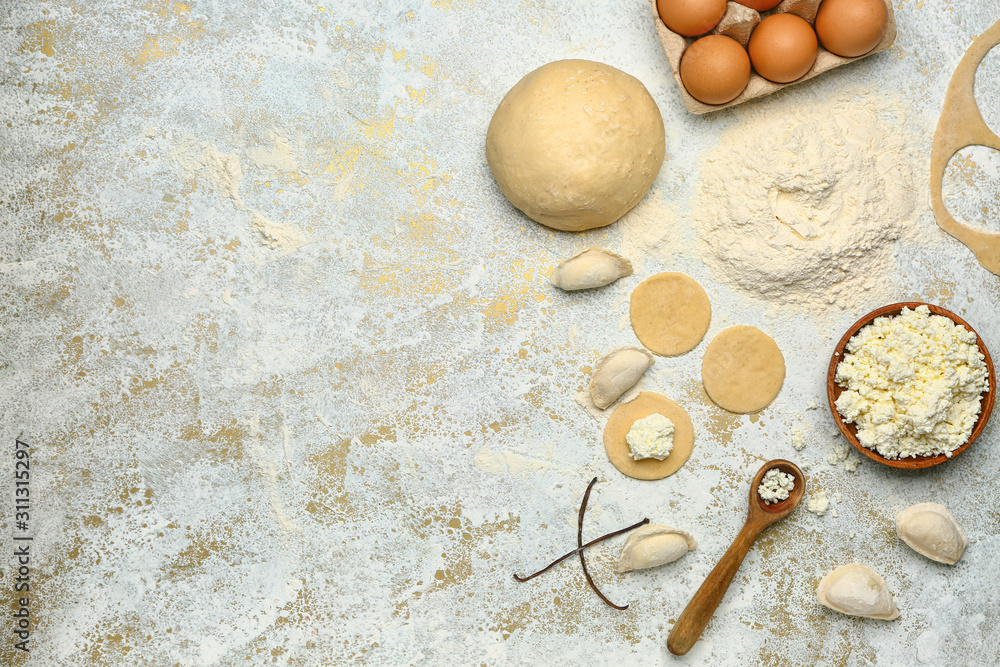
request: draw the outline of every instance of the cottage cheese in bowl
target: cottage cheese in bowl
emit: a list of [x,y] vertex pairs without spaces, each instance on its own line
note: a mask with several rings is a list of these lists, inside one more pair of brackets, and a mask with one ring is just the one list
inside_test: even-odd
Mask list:
[[943,455],[950,458],[955,450],[968,442],[981,413],[984,396],[989,389],[989,371],[975,333],[948,317],[932,313],[926,304],[913,309],[904,306],[898,315],[877,317],[850,338],[837,365],[834,380],[843,390],[833,403],[844,423],[856,425],[858,443],[889,460]]

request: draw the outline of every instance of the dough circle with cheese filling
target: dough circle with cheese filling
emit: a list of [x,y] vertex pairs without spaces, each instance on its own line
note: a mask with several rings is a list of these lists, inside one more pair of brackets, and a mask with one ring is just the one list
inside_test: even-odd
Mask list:
[[[604,431],[604,442],[607,455],[614,466],[625,475],[639,480],[655,480],[664,478],[676,472],[691,457],[694,441],[694,427],[689,415],[680,405],[662,395],[652,392],[641,392],[636,398],[617,407],[609,418]],[[674,423],[673,447],[669,455],[661,461],[654,458],[641,459],[637,461],[632,459],[626,437],[634,422],[657,412],[666,417]]]
[[751,413],[761,410],[771,403],[780,391],[785,375],[785,364],[780,349],[771,337],[754,327],[738,325],[728,328],[716,336],[707,348],[703,359],[702,372],[704,386],[710,398],[723,409],[736,413]]

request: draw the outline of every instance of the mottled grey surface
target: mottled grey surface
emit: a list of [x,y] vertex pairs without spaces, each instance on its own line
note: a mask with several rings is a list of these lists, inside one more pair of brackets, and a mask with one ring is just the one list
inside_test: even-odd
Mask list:
[[[1,487],[10,490],[15,436],[32,444],[33,632],[30,658],[14,651],[5,617],[0,655],[30,665],[443,664],[989,664],[997,662],[998,601],[993,582],[1000,544],[998,421],[958,460],[917,474],[835,461],[840,438],[825,405],[825,371],[834,343],[852,321],[880,304],[860,294],[855,308],[820,317],[790,308],[778,311],[716,279],[700,259],[688,222],[702,154],[751,111],[741,106],[699,118],[684,111],[644,0],[597,2],[434,0],[417,2],[213,0],[73,3],[8,0],[0,14],[0,292],[0,441],[6,453]],[[592,294],[561,294],[547,283],[551,267],[583,245],[621,246],[620,224],[581,235],[555,234],[526,219],[504,201],[485,164],[482,144],[492,111],[508,88],[537,65],[569,57],[606,61],[640,78],[658,102],[667,128],[668,158],[642,211],[676,225],[681,251],[668,262],[651,256],[638,274]],[[637,281],[661,269],[685,271],[705,285],[715,316],[705,343],[683,358],[659,359],[642,384],[685,405],[698,430],[694,456],[676,476],[650,484],[623,478],[602,453],[601,427],[575,400],[594,362],[610,347],[637,343],[622,317]],[[896,0],[899,36],[893,49],[778,93],[771,108],[790,117],[848,87],[896,98],[909,109],[913,144],[926,155],[951,73],[973,38],[1000,17],[994,4],[972,0]],[[750,478],[764,460],[781,456],[798,462],[836,510],[820,518],[801,509],[760,538],[698,646],[683,660],[667,656],[664,642],[674,620],[742,524]],[[1000,278],[983,270],[964,247],[936,230],[928,247],[900,246],[891,291],[897,299],[924,299],[957,311],[1000,352]],[[753,324],[771,333],[785,354],[789,375],[779,398],[759,416],[728,416],[702,396],[699,363],[707,340],[730,324]],[[608,597],[631,608],[614,612],[590,592],[572,560],[525,585],[512,580],[573,547],[579,498],[597,475],[584,540],[647,517],[694,533],[699,549],[663,568],[619,576],[612,567],[623,537],[589,552],[590,569]],[[849,561],[867,562],[884,576],[903,613],[894,623],[844,617],[817,605],[812,591],[824,572]],[[971,546],[955,568],[929,562],[902,545],[891,532],[894,513],[914,502],[945,502],[966,531]],[[956,211],[997,221],[997,159],[971,150],[948,178]],[[980,72],[980,98],[986,120],[1000,127],[1000,56],[991,53]],[[0,515],[5,555],[17,534],[11,492],[3,492]],[[1,585],[6,609],[15,599],[9,554]],[[801,453],[792,449],[790,432],[797,427],[808,441]]]

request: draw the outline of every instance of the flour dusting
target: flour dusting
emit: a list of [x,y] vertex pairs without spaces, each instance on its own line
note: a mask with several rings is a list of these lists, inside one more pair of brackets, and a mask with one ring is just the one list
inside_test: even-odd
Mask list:
[[775,304],[796,304],[818,311],[834,305],[844,309],[857,304],[859,293],[886,299],[893,282],[887,278],[895,268],[895,241],[920,242],[927,233],[918,220],[926,198],[925,160],[917,156],[908,133],[905,107],[880,95],[841,90],[828,102],[804,107],[793,115],[772,112],[772,105],[761,105],[743,121],[722,134],[718,146],[704,155],[692,213],[703,257],[716,277],[753,296]]
[[[271,248],[281,250],[286,254],[304,246],[308,242],[302,232],[295,225],[275,222],[244,203],[239,192],[243,172],[239,156],[234,153],[222,153],[214,142],[200,141],[190,136],[182,136],[174,142],[169,154],[172,161],[187,178],[207,184],[220,196],[230,200],[237,209],[249,213],[252,225],[259,235],[261,243]],[[275,169],[294,169],[296,164],[286,141],[275,133],[274,138],[275,150],[251,149],[249,153],[252,161],[258,166],[262,164]]]

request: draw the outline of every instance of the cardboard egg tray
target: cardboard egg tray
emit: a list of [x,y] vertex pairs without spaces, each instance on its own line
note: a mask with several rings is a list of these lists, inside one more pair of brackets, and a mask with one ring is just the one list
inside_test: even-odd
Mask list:
[[[887,27],[882,39],[873,49],[864,55],[852,58],[841,57],[827,51],[820,45],[815,63],[807,73],[793,82],[781,84],[772,82],[752,72],[748,85],[740,95],[726,104],[710,105],[698,101],[687,92],[680,75],[680,62],[685,49],[699,38],[687,38],[668,29],[659,17],[655,0],[650,0],[658,33],[686,107],[692,113],[703,114],[739,104],[749,100],[767,95],[785,87],[803,82],[834,68],[891,48],[896,36],[896,26],[891,0],[884,0],[888,10]],[[762,19],[762,14],[736,2],[730,1],[725,14],[719,24],[709,34],[723,34],[736,40],[746,47],[753,30]],[[813,25],[821,0],[783,0],[779,5],[763,14],[767,15],[786,12],[797,15]]]

